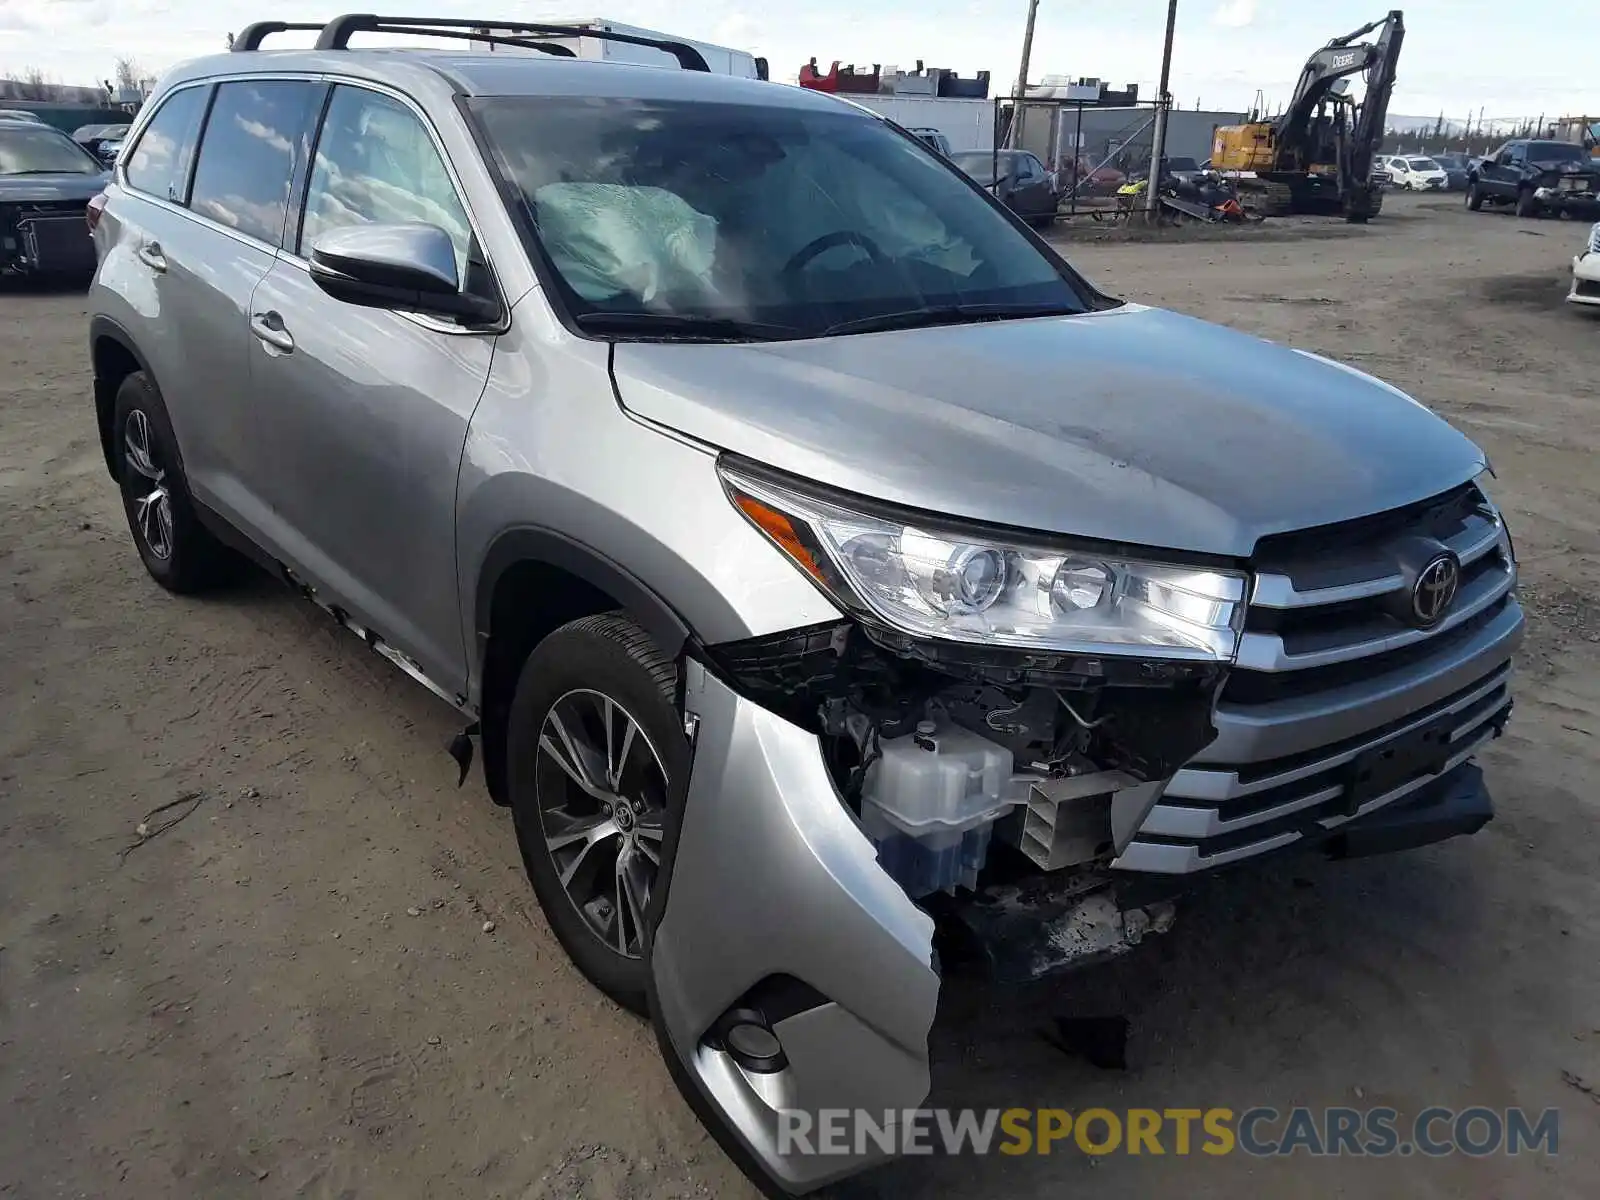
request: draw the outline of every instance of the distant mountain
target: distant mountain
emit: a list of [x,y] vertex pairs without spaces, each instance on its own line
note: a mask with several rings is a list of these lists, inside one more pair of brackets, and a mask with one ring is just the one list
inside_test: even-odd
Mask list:
[[[1388,114],[1387,125],[1390,130],[1406,133],[1432,133],[1439,119],[1437,115],[1428,117]],[[1446,118],[1444,122],[1444,134],[1452,136],[1465,132],[1465,122]]]

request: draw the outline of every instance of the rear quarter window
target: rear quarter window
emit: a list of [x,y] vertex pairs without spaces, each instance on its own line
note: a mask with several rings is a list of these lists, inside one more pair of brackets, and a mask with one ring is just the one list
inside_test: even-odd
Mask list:
[[139,191],[180,203],[185,200],[185,192],[208,91],[205,86],[191,86],[172,92],[164,99],[140,135],[131,153],[125,156],[124,176],[129,186]]

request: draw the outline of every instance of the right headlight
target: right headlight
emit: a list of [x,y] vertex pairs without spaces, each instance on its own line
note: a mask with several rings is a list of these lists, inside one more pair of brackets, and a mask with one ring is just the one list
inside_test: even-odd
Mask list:
[[1492,465],[1485,465],[1484,469],[1475,478],[1474,485],[1498,524],[1506,553],[1513,567],[1517,564],[1513,539],[1503,511],[1495,501],[1490,491],[1487,480],[1496,478]]
[[844,607],[909,634],[952,641],[1095,654],[1230,661],[1236,654],[1244,613],[1245,573],[1155,562],[1089,549],[1075,550],[971,532],[936,521],[910,523],[860,511],[724,466],[721,472],[731,499],[744,515]]

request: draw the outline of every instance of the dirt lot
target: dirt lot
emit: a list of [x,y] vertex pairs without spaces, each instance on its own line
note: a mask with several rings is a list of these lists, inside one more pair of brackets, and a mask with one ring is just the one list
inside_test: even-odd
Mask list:
[[[448,710],[265,580],[218,600],[186,602],[163,595],[139,569],[92,432],[82,296],[11,290],[0,297],[0,1195],[10,1196],[613,1197],[753,1196],[672,1089],[647,1029],[597,996],[564,960],[522,880],[508,822],[474,780],[458,791],[444,742],[456,727]],[[948,1103],[1129,1107],[1320,1104],[1561,1108],[1560,1156],[1291,1160],[1089,1156],[904,1162],[870,1179],[885,1196],[1324,1197],[1592,1196],[1599,1165],[1600,1065],[1600,802],[1590,790],[1600,764],[1600,479],[1600,326],[1560,304],[1578,225],[1468,214],[1444,200],[1399,202],[1369,229],[1252,241],[1078,246],[1068,252],[1103,286],[1343,358],[1413,391],[1483,442],[1497,466],[1523,565],[1532,626],[1512,729],[1486,758],[1501,814],[1481,835],[1409,855],[1342,865],[1305,861],[1214,882],[1186,907],[1174,932],[1115,965],[1015,996],[952,985],[935,1034],[936,1100]],[[1130,1071],[1101,1072],[1050,1047],[1040,1034],[1055,1013],[1125,1013],[1133,1023]],[[133,850],[136,828],[152,808],[198,794],[194,815]]]

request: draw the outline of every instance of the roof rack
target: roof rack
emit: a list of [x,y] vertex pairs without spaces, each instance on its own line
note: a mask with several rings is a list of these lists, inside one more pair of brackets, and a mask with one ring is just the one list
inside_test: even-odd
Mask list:
[[[234,39],[233,51],[257,51],[265,37],[282,32],[320,30],[316,50],[345,50],[353,33],[370,32],[459,39],[533,49],[559,56],[573,57],[572,48],[536,39],[585,37],[650,47],[672,55],[684,70],[709,73],[710,67],[697,49],[683,42],[622,33],[581,25],[440,17],[387,16],[372,14],[342,14],[323,24],[267,21],[251,24]],[[537,37],[502,36],[500,31],[511,35],[531,34]]]
[[234,51],[244,52],[258,50],[265,37],[288,31],[320,31],[323,27],[322,23],[287,22],[277,21],[262,21],[249,24],[231,41],[229,48]]

